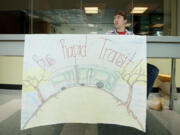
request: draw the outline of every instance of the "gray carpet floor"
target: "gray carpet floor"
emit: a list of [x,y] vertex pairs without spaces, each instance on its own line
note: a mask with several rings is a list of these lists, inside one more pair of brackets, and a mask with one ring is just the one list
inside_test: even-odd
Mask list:
[[[178,135],[180,134],[180,130],[177,130],[173,128],[168,128],[169,125],[167,125],[169,119],[165,118],[172,112],[168,112],[166,111],[165,113],[161,112],[151,111],[147,110],[147,126],[146,133],[144,133],[140,131],[133,128],[123,126],[107,124],[70,124],[72,123],[66,124],[60,124],[45,126],[33,128],[25,130],[20,130],[20,114],[21,110],[20,109],[21,91],[17,90],[0,90],[0,135],[172,135]],[[158,119],[160,115],[164,116],[163,119]],[[174,127],[174,125],[178,123],[176,122],[170,125],[170,126]],[[175,119],[180,118],[177,114],[175,118]]]

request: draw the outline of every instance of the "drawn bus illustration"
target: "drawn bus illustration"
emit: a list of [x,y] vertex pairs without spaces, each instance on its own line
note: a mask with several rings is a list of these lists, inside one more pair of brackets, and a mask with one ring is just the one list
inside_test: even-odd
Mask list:
[[53,73],[50,80],[52,84],[54,87],[55,88],[61,90],[59,89],[63,90],[67,88],[72,87],[76,85],[75,72],[73,67],[69,68],[67,68],[63,70],[61,68],[60,70],[55,72],[56,73]]
[[92,86],[105,89],[111,91],[114,89],[118,80],[118,75],[117,75],[111,71],[110,71],[107,69],[100,67],[94,66],[90,66],[84,67],[86,66],[82,67],[82,66],[78,68],[79,72],[79,79],[80,79],[79,81],[82,85],[83,83],[89,85],[87,86]]
[[107,69],[101,67],[93,66],[84,66],[80,65],[82,66],[74,66],[67,68],[63,70],[59,70],[59,71],[54,73],[51,77],[51,82],[55,88],[63,90],[67,88],[68,88],[80,85],[83,86],[90,86],[95,87],[102,88],[106,90],[111,91],[115,89],[119,76],[114,72],[110,71]]

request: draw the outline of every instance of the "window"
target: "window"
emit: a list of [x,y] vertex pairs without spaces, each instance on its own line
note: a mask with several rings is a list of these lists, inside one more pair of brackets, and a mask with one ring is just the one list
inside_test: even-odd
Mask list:
[[0,6],[0,17],[2,21],[0,23],[1,28],[0,31],[1,34],[5,33],[14,34],[37,33],[55,33],[84,34],[82,33],[91,34],[103,34],[108,31],[113,29],[113,15],[115,10],[119,9],[128,12],[128,18],[127,29],[133,32],[138,35],[154,35],[158,36],[165,35],[176,35],[176,0],[126,0],[122,1],[112,0],[52,0],[28,0],[30,1],[19,0],[13,1],[7,0],[2,2]]

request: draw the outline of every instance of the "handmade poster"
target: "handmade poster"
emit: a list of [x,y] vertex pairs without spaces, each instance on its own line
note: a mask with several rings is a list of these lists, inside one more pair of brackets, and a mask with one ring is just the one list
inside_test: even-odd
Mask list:
[[26,35],[25,39],[23,77],[22,104],[21,121],[21,129],[25,129],[40,126],[61,123],[102,123],[122,125],[136,128],[142,131],[145,131],[146,115],[146,86],[147,82],[146,43],[146,37],[142,36],[95,35],[75,35],[71,34],[43,35]]

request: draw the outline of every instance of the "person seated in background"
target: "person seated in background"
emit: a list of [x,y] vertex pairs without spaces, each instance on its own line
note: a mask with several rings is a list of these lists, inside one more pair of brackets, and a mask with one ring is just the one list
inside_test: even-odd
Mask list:
[[[127,16],[125,12],[120,10],[117,10],[114,14],[114,30],[109,31],[105,34],[112,35],[134,35],[134,33],[127,30],[126,27],[127,20]],[[147,64],[147,99],[152,89],[154,83],[158,75],[159,71],[159,69],[155,66],[151,64]]]

